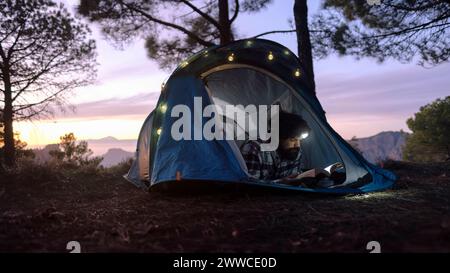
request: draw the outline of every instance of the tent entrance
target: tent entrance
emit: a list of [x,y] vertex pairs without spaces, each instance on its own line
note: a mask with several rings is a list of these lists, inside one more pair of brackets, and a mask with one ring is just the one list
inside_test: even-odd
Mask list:
[[[325,168],[333,163],[340,162],[344,164],[347,173],[346,182],[355,181],[360,177],[364,176],[368,172],[361,166],[357,166],[336,147],[337,145],[307,104],[296,91],[280,79],[268,72],[259,68],[246,65],[232,64],[217,67],[201,75],[213,103],[217,106],[225,110],[226,105],[241,105],[245,107],[249,105],[269,105],[279,104],[284,111],[297,114],[303,117],[311,129],[310,136],[301,142],[302,150],[306,169],[317,168]],[[245,171],[246,169],[244,159],[240,153],[239,148],[243,141],[236,140],[230,141],[230,145],[235,152],[236,156]],[[353,175],[348,175],[349,166],[354,171],[357,167],[359,170]],[[245,131],[246,127],[240,129]],[[222,117],[226,119],[232,117]]]

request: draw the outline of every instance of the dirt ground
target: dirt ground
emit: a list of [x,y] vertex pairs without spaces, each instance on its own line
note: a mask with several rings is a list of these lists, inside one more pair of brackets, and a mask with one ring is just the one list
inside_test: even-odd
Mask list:
[[33,177],[33,171],[26,178],[0,177],[0,252],[66,252],[67,241],[80,241],[82,252],[367,252],[366,246],[369,241],[379,241],[382,252],[450,252],[450,164],[425,165],[397,162],[389,162],[385,167],[395,172],[400,178],[394,189],[379,193],[351,196],[330,196],[295,194],[247,189],[216,189],[202,193],[192,188],[178,189],[176,193],[155,191],[149,193],[136,188],[117,174],[106,174],[59,180],[46,180],[41,177]]

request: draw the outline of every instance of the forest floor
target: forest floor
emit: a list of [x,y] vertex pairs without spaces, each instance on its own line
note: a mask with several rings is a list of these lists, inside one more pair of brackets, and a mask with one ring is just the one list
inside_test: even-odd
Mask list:
[[341,196],[306,195],[302,193],[289,194],[281,192],[228,189],[202,192],[186,188],[173,193],[165,191],[146,192],[133,186],[116,172],[63,179],[43,179],[43,175],[33,175],[33,169],[27,175],[7,176],[0,177],[0,252],[67,252],[66,246],[69,241],[79,241],[83,252],[367,252],[366,246],[369,241],[379,241],[382,252],[450,252],[450,164],[425,165],[400,162],[389,162],[384,166],[400,176],[393,190],[363,195]]

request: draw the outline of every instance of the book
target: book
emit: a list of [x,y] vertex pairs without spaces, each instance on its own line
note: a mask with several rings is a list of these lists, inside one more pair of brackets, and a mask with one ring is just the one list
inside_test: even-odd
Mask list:
[[336,170],[344,168],[343,164],[339,162],[336,162],[323,169],[319,168],[314,168],[293,176],[277,179],[272,182],[278,183],[299,186],[303,186],[310,187],[312,186],[321,180],[325,179],[334,180],[335,182],[336,178],[340,178],[339,175],[334,175],[336,172]]

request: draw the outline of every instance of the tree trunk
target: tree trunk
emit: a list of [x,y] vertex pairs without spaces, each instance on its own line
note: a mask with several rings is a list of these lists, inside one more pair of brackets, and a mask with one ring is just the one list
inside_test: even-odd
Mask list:
[[220,44],[223,45],[229,43],[233,40],[232,36],[231,27],[231,23],[229,17],[229,7],[228,0],[219,0],[219,14],[220,34]]
[[315,85],[313,65],[312,52],[309,29],[308,26],[308,19],[307,0],[295,0],[294,9],[294,15],[296,28],[298,51],[298,55],[301,63],[305,71],[306,75],[306,79],[309,86],[315,94]]
[[5,67],[3,72],[3,78],[5,90],[4,91],[4,107],[3,111],[4,139],[4,153],[5,165],[10,167],[15,165],[16,159],[16,155],[14,139],[13,126],[13,115],[12,98],[11,85],[9,73],[9,68]]

